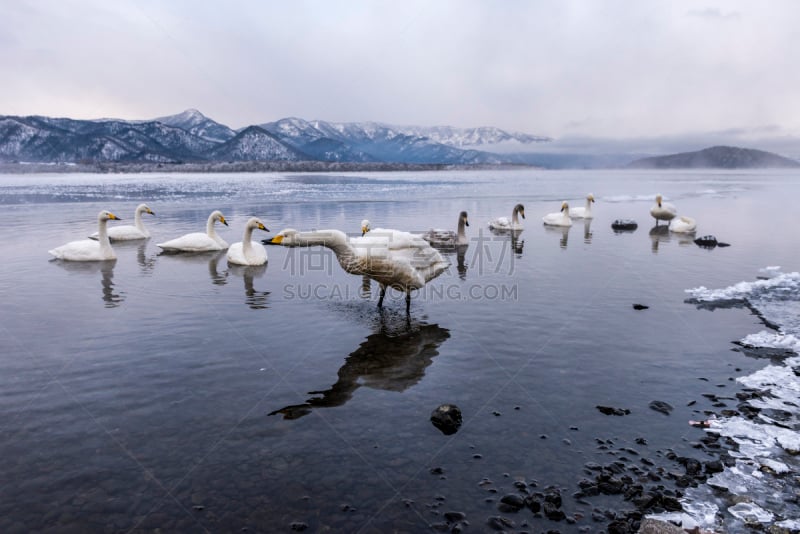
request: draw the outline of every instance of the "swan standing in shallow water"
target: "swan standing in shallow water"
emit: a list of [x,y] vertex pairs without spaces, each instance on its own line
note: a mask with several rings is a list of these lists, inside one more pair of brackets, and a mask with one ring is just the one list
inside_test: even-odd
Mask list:
[[568,203],[565,200],[562,204],[560,212],[550,213],[544,216],[543,219],[544,224],[550,226],[555,226],[568,227],[572,225],[572,221],[571,221]]
[[593,218],[592,205],[595,201],[593,194],[589,193],[586,198],[586,207],[581,207],[573,208],[569,214],[570,218],[576,218],[591,219]]
[[257,217],[250,218],[245,226],[242,242],[238,242],[230,245],[227,254],[227,259],[230,264],[238,265],[253,266],[264,265],[267,261],[267,255],[266,250],[260,243],[251,241],[252,234],[254,229],[269,231]]
[[423,239],[435,247],[452,247],[469,244],[465,232],[465,227],[469,225],[467,211],[462,211],[459,216],[456,233],[451,230],[435,229],[431,229],[422,235]]
[[669,231],[677,233],[691,233],[696,231],[696,222],[693,218],[686,216],[678,216],[671,221],[669,225]]
[[111,212],[104,210],[99,213],[97,217],[98,223],[98,236],[97,240],[88,239],[73,241],[48,251],[52,255],[58,259],[70,261],[96,261],[115,260],[116,256],[111,244],[108,236],[107,225],[107,220],[122,220]]
[[349,274],[364,275],[378,282],[381,288],[378,306],[382,307],[387,286],[406,292],[406,312],[410,311],[411,290],[422,288],[426,283],[440,275],[449,265],[442,255],[419,236],[406,232],[388,229],[374,229],[366,236],[349,238],[340,230],[325,230],[306,232],[299,232],[293,229],[284,229],[272,239],[263,241],[265,243],[294,247],[299,246],[323,246],[332,250],[341,266]]
[[499,217],[492,220],[488,223],[490,229],[495,230],[507,231],[512,230],[521,230],[524,228],[519,221],[518,216],[525,218],[524,211],[524,206],[521,204],[517,204],[513,209],[511,219],[504,217]]
[[658,194],[656,197],[656,204],[650,208],[650,213],[656,220],[656,226],[658,226],[659,221],[671,221],[677,214],[677,209],[673,204],[667,203],[662,201],[662,195]]
[[187,234],[164,243],[157,244],[157,246],[168,252],[198,252],[217,251],[226,249],[230,245],[216,234],[214,225],[216,221],[220,221],[224,225],[228,226],[226,219],[220,211],[214,211],[210,215],[207,221],[206,233],[199,232]]
[[[107,232],[110,242],[146,239],[150,238],[150,233],[144,226],[142,220],[142,213],[147,213],[151,215],[155,215],[153,211],[145,204],[141,204],[135,209],[134,221],[134,225],[122,225],[109,228]],[[90,239],[98,239],[98,233],[96,232],[90,236]]]

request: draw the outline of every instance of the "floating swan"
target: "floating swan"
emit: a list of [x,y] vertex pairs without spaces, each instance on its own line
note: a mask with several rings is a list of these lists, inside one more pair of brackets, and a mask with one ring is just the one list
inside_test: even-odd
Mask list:
[[387,229],[373,229],[366,236],[349,238],[340,230],[326,230],[302,232],[292,229],[284,229],[273,238],[261,242],[292,247],[299,246],[323,246],[332,250],[343,269],[350,274],[365,275],[379,283],[381,290],[378,306],[382,307],[387,286],[406,292],[406,312],[410,310],[411,291],[422,288],[426,283],[440,275],[449,265],[442,255],[419,236],[406,232]]
[[458,217],[457,232],[451,230],[435,229],[431,229],[422,235],[423,239],[435,247],[454,247],[458,245],[468,245],[468,240],[465,233],[465,227],[469,226],[467,212],[463,210]]
[[503,231],[514,230],[523,230],[523,225],[519,222],[518,215],[525,219],[524,211],[524,207],[522,204],[518,204],[513,208],[511,220],[506,217],[499,217],[492,220],[488,223],[490,229]]
[[678,216],[671,221],[669,225],[669,231],[677,233],[691,233],[696,231],[696,222],[693,218],[686,216]]
[[[142,219],[142,213],[147,213],[155,216],[153,211],[145,204],[141,204],[135,209],[134,221],[134,225],[124,225],[112,227],[108,229],[108,237],[111,242],[146,239],[150,238],[150,234],[143,224]],[[97,239],[98,233],[96,232],[90,236],[90,239]]]
[[54,249],[47,251],[58,259],[70,261],[95,261],[116,260],[116,255],[110,243],[107,230],[107,220],[122,220],[118,217],[109,211],[104,210],[99,213],[97,217],[98,223],[98,236],[97,240],[86,239],[70,242]]
[[572,221],[571,221],[568,203],[565,200],[562,204],[560,212],[550,213],[543,217],[544,225],[568,227],[572,225]]
[[650,213],[656,220],[656,224],[657,226],[659,221],[671,221],[677,214],[677,209],[673,204],[662,202],[662,195],[658,194],[656,197],[656,204],[650,208]]
[[593,194],[589,193],[586,197],[586,206],[574,208],[570,211],[569,215],[572,219],[576,218],[593,219],[592,205],[595,201]]
[[223,250],[228,248],[228,243],[218,236],[215,230],[214,223],[218,221],[227,226],[228,224],[223,214],[219,211],[214,211],[210,215],[207,221],[206,233],[199,232],[191,233],[157,245],[165,251],[174,252],[202,252]]
[[260,243],[251,241],[251,237],[254,229],[269,231],[257,217],[250,218],[245,226],[242,242],[238,242],[230,245],[227,254],[227,259],[230,264],[238,265],[253,266],[264,265],[267,261],[267,255],[266,250]]

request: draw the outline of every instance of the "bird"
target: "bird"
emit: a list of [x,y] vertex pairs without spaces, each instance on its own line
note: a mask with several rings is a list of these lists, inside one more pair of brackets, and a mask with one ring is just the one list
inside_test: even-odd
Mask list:
[[446,270],[449,264],[440,253],[418,235],[403,231],[388,229],[373,229],[366,235],[348,238],[344,232],[334,229],[303,232],[289,228],[282,230],[271,239],[261,243],[295,247],[325,246],[334,252],[341,267],[348,273],[361,276],[365,275],[377,282],[381,288],[378,307],[382,307],[387,286],[406,292],[406,313],[410,312],[411,291],[419,289]]
[[557,226],[568,227],[572,225],[572,221],[571,221],[568,203],[565,201],[562,203],[560,212],[546,214],[543,219],[544,224],[550,226]]
[[58,259],[69,261],[97,261],[116,260],[116,255],[112,247],[108,236],[107,225],[107,220],[122,220],[108,210],[103,210],[97,215],[98,225],[98,236],[97,240],[87,239],[70,242],[56,248],[48,251],[52,255]]
[[691,233],[696,231],[696,223],[695,219],[687,216],[678,216],[672,220],[669,225],[669,231],[677,233]]
[[677,209],[673,204],[662,202],[662,195],[658,194],[656,197],[656,204],[650,208],[650,213],[656,220],[656,226],[658,226],[659,221],[671,221],[677,214]]
[[168,252],[196,252],[217,251],[227,249],[229,244],[216,234],[214,225],[217,220],[228,227],[226,219],[220,211],[213,211],[208,218],[205,233],[200,232],[190,233],[166,242],[157,244],[157,246]]
[[490,229],[503,231],[504,230],[522,230],[524,226],[519,222],[518,215],[525,219],[524,211],[524,207],[521,203],[514,206],[512,213],[512,216],[510,220],[506,217],[498,217],[492,220],[488,223]]
[[577,207],[572,209],[569,214],[571,218],[580,218],[589,219],[593,218],[592,205],[595,201],[593,194],[589,193],[586,197],[586,207]]
[[251,266],[264,265],[267,261],[267,255],[266,250],[260,243],[251,241],[252,234],[254,229],[258,229],[268,231],[264,224],[256,217],[251,217],[246,224],[242,241],[234,243],[228,248],[227,259],[229,264]]
[[[111,242],[146,239],[150,238],[150,234],[143,224],[142,219],[142,213],[147,213],[154,216],[156,214],[144,203],[137,206],[134,216],[134,225],[124,225],[112,227],[108,229],[108,237]],[[89,237],[96,240],[99,234],[96,232]]]
[[365,219],[361,221],[361,225],[362,237],[368,232],[370,231],[370,224],[369,220]]
[[423,239],[435,247],[454,247],[460,245],[468,245],[468,240],[465,233],[465,227],[469,226],[467,211],[461,211],[459,215],[457,226],[457,233],[451,230],[437,229],[431,229],[422,235]]

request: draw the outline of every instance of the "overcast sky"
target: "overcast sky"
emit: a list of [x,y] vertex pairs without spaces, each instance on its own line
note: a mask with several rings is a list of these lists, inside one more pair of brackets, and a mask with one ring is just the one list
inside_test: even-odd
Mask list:
[[0,114],[133,119],[155,118],[193,108],[234,128],[290,117],[336,121],[373,121],[405,125],[490,126],[565,139],[709,139],[715,136],[792,143],[800,137],[800,64],[797,58],[800,2],[792,0],[626,1],[512,0],[292,1],[21,0],[0,2]]

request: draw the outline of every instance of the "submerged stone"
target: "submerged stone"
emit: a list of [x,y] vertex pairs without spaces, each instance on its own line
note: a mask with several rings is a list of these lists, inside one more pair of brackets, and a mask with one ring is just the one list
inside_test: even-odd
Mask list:
[[438,407],[432,412],[430,417],[432,424],[444,434],[449,435],[453,434],[458,431],[462,423],[462,418],[461,411],[456,405],[448,404],[443,404]]

